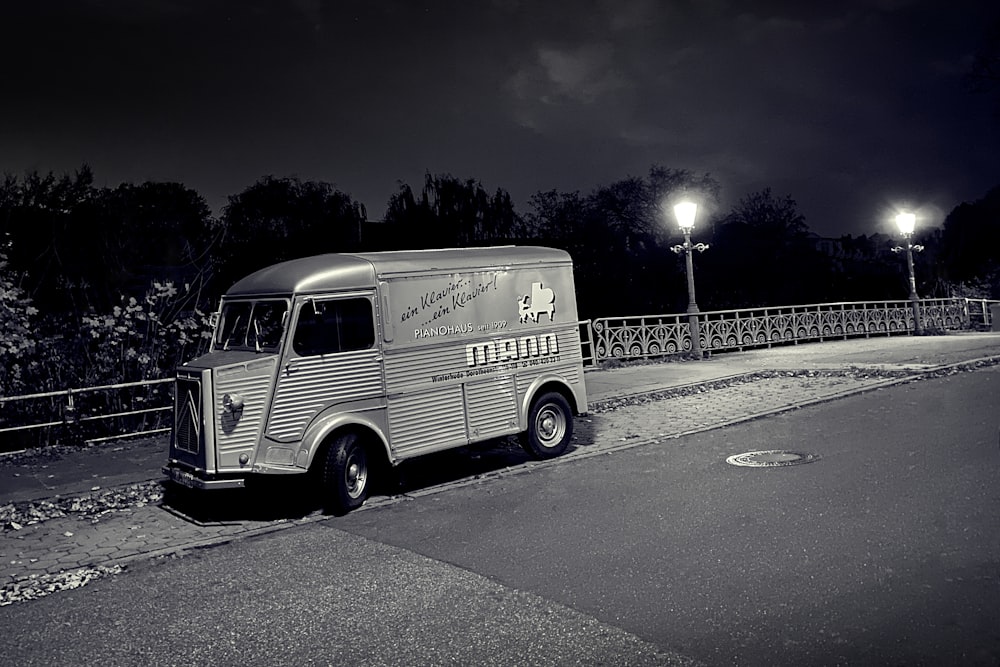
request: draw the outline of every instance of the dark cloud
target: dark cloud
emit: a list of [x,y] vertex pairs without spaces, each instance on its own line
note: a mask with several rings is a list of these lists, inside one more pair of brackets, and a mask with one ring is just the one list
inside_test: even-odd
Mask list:
[[892,202],[906,199],[943,213],[999,183],[997,122],[986,98],[969,95],[961,85],[977,45],[998,12],[982,2],[862,1],[840,3],[613,0],[578,2],[408,2],[403,0],[262,2],[93,0],[89,2],[19,3],[0,24],[0,53],[6,66],[0,110],[0,169],[17,174],[29,169],[68,171],[87,161],[106,184],[149,179],[181,181],[203,193],[215,207],[266,173],[328,180],[363,202],[376,218],[399,180],[417,184],[425,171],[480,179],[488,188],[503,187],[522,205],[533,192],[546,189],[583,190],[646,171],[651,164],[710,172],[723,182],[725,205],[765,186],[796,199],[811,228],[823,234],[876,232]]

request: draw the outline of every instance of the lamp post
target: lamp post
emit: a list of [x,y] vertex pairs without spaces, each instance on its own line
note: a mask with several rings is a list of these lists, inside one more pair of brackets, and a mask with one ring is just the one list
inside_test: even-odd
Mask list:
[[907,212],[901,212],[896,216],[895,220],[899,230],[905,242],[905,246],[898,246],[891,248],[894,253],[905,251],[907,260],[910,293],[909,298],[913,314],[915,335],[921,335],[923,331],[923,326],[920,315],[919,300],[916,289],[913,258],[913,252],[920,252],[924,249],[922,245],[912,245],[912,236],[914,231],[916,218],[915,214]]
[[694,250],[704,252],[710,246],[702,243],[692,244],[690,236],[693,229],[698,205],[687,200],[674,205],[674,213],[685,240],[684,244],[672,246],[671,250],[676,253],[685,255],[689,301],[687,311],[689,319],[689,327],[691,339],[691,353],[697,359],[703,359],[703,354],[700,341],[699,310],[696,302],[692,254]]

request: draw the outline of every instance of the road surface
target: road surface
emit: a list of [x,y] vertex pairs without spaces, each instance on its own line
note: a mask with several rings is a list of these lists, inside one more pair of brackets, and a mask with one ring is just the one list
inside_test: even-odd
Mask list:
[[[888,388],[747,423],[505,476],[176,558],[135,565],[125,575],[94,582],[85,588],[0,609],[8,644],[0,664],[551,664],[656,664],[771,665],[996,664],[1000,659],[1000,430],[1000,368],[991,368]],[[777,468],[738,468],[725,463],[730,454],[775,449],[815,454],[815,463]]]

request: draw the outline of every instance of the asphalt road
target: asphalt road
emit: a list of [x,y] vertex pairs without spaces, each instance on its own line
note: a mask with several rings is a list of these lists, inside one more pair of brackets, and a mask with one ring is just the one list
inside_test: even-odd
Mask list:
[[[147,562],[82,589],[0,609],[6,644],[0,664],[347,664],[631,664],[684,664],[686,656],[714,665],[907,664],[997,665],[1000,656],[1000,368],[992,368],[893,387],[732,427],[505,476],[176,558]],[[737,468],[724,463],[728,455],[760,449],[787,449],[819,455],[813,464],[767,469]]]
[[[1000,370],[992,369],[899,386],[700,435],[592,459],[348,517],[337,527],[480,573],[507,586],[535,593],[624,629],[660,646],[717,665],[900,664],[1000,664],[1000,455]],[[724,463],[731,454],[772,448],[820,455],[815,463],[783,468],[737,468]]]

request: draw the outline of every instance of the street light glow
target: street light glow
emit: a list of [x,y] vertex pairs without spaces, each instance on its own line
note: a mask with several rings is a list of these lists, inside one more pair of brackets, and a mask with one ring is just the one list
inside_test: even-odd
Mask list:
[[697,210],[697,204],[689,201],[684,201],[674,205],[674,211],[679,227],[686,232],[690,232],[694,226]]
[[916,215],[908,212],[900,212],[895,219],[900,232],[905,236],[909,236],[914,232]]

